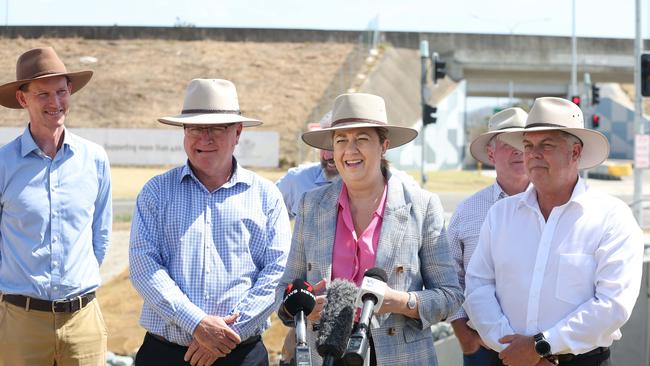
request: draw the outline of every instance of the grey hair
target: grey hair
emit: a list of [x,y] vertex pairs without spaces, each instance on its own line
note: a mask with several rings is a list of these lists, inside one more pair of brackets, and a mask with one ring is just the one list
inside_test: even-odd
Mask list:
[[574,135],[565,131],[559,131],[561,136],[569,145],[569,147],[571,147],[576,144],[583,146],[583,143],[581,139]]

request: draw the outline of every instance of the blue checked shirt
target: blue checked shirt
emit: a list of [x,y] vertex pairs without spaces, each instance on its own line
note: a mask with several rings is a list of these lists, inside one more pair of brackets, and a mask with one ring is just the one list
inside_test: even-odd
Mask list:
[[[502,189],[499,184],[496,182],[471,196],[459,204],[451,217],[447,233],[451,252],[458,275],[459,282],[463,291],[465,290],[465,277],[466,269],[473,253],[478,243],[480,230],[489,210],[495,202],[508,196]],[[467,315],[462,307],[455,314],[447,319],[450,322],[462,318],[467,318]]]
[[289,219],[279,191],[272,183],[241,167],[233,160],[234,175],[223,186],[209,193],[193,173],[188,164],[175,168],[150,180],[138,196],[132,224],[129,257],[131,281],[144,300],[140,323],[147,330],[179,345],[189,345],[194,329],[206,315],[226,316],[235,313],[241,314],[232,327],[243,340],[260,333],[269,326],[268,316],[280,305],[275,302],[275,290],[284,271],[291,240]]
[[95,290],[100,284],[99,266],[103,260],[108,246],[112,223],[110,168],[106,154],[100,146],[65,131],[63,144],[52,160],[39,149],[27,127],[22,135],[0,148],[0,292],[7,294],[18,294],[46,300],[69,299]]
[[305,164],[289,169],[286,175],[279,179],[276,184],[282,194],[288,213],[292,219],[297,215],[298,204],[305,192],[310,191],[326,184],[330,184],[332,180],[338,177],[330,179],[326,176],[320,162],[315,163]]

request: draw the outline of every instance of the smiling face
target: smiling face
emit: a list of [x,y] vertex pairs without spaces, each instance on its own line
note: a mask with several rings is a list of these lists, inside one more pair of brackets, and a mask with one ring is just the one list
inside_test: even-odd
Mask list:
[[66,77],[61,76],[33,80],[16,92],[16,98],[23,108],[27,110],[30,120],[30,128],[33,132],[42,131],[54,131],[63,127],[66,116],[69,110],[70,95],[72,91],[71,86]]
[[579,161],[582,150],[582,146],[577,139],[568,138],[559,131],[538,131],[525,133],[523,138],[524,154],[524,162],[527,173],[531,181],[536,187],[546,190],[557,190],[566,189],[566,187],[572,187],[577,178]]
[[321,167],[325,173],[325,174],[329,179],[338,175],[338,171],[335,164],[333,157],[333,152],[328,150],[320,150],[320,159]]
[[524,178],[526,174],[523,161],[523,153],[500,139],[497,134],[490,143],[486,147],[487,156],[494,166],[498,177],[506,181],[518,180]]
[[230,124],[226,127],[222,125],[217,128],[212,128],[218,125],[208,126],[186,125],[184,129],[184,148],[194,172],[202,182],[204,177],[208,178],[217,177],[230,172],[234,150],[238,143],[242,128],[242,123]]
[[370,185],[378,179],[382,177],[381,166],[381,161],[382,157],[389,145],[389,141],[385,139],[382,144],[375,128],[355,128],[353,129],[347,129],[335,130],[332,136],[334,161],[340,175],[348,187]]

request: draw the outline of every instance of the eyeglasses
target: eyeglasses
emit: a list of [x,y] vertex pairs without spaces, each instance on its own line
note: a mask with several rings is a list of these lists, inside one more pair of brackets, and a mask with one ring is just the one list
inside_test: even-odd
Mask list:
[[217,125],[209,127],[185,127],[186,133],[193,137],[201,137],[206,131],[210,137],[214,137],[219,135],[225,132],[230,126],[234,125],[234,123],[230,123],[232,124],[227,124]]

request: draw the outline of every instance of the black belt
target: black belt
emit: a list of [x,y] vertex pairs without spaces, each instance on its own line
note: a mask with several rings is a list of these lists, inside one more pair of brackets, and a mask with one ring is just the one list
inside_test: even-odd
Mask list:
[[607,353],[609,354],[609,347],[599,347],[595,349],[586,353],[576,355],[574,354],[560,354],[556,355],[556,356],[560,363],[568,362],[581,359],[598,355]]
[[73,313],[83,308],[91,302],[96,297],[95,292],[93,292],[71,299],[51,301],[33,298],[21,295],[5,294],[1,296],[2,301],[23,308],[27,311],[31,310],[52,312],[55,313]]
[[[165,344],[177,347],[182,347],[187,348],[187,346],[183,346],[169,341],[165,338],[156,334],[147,331],[146,335],[151,337],[158,341],[159,341]],[[261,336],[260,335],[256,335],[250,337],[243,341],[239,343],[236,347],[244,346],[248,345],[253,344],[261,340]]]

